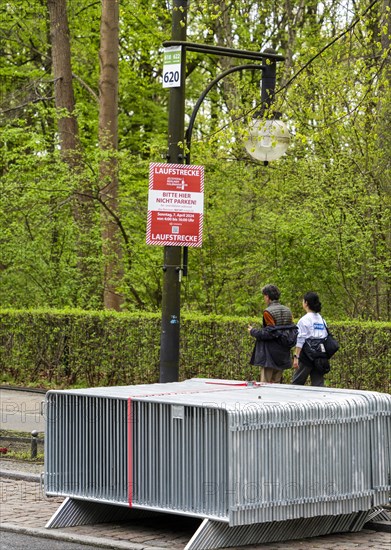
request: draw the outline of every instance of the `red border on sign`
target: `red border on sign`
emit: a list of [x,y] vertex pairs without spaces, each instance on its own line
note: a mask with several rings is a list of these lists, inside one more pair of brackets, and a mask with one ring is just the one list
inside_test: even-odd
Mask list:
[[202,243],[204,172],[204,166],[163,163],[151,163],[149,175],[149,199],[146,242],[151,245],[201,247]]

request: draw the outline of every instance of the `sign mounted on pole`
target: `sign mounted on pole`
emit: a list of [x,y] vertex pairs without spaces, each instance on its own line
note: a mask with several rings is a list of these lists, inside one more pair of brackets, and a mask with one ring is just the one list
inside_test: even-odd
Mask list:
[[165,47],[164,50],[163,73],[163,88],[180,87],[181,83],[181,46]]
[[198,247],[202,247],[202,229],[204,194],[204,166],[163,163],[151,163],[149,175],[148,218],[146,243],[152,245]]

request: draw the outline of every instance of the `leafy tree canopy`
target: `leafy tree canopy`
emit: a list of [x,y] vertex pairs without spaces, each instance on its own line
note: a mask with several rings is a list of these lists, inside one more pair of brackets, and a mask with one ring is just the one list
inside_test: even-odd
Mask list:
[[[184,310],[254,316],[260,309],[260,287],[271,281],[282,289],[282,299],[300,316],[300,296],[309,289],[320,292],[325,314],[335,318],[356,317],[389,320],[391,316],[391,284],[390,75],[390,0],[344,2],[311,0],[278,2],[204,0],[189,3],[187,40],[256,51],[271,47],[285,56],[285,63],[279,63],[275,110],[282,112],[293,136],[287,155],[265,167],[246,156],[240,138],[249,119],[260,104],[259,74],[249,71],[229,76],[209,93],[198,114],[192,144],[192,163],[205,165],[204,247],[189,250],[189,275],[182,283],[182,302]],[[0,307],[102,307],[102,257],[99,164],[109,153],[99,146],[98,132],[99,58],[101,2],[67,1],[75,107],[82,152],[81,170],[71,173],[60,154],[57,121],[63,114],[56,108],[47,0],[16,0],[1,4],[0,55],[1,100],[0,167]],[[145,245],[149,162],[163,162],[166,154],[168,92],[161,86],[162,42],[171,38],[171,2],[128,0],[120,3],[119,103],[119,139],[117,155],[119,170],[119,209],[118,213],[124,268],[120,285],[125,309],[158,311],[161,306],[163,249]],[[186,120],[208,82],[237,60],[189,52],[187,57]],[[89,188],[92,225],[82,234],[74,218],[73,194],[82,188]],[[85,240],[84,255],[90,274],[86,282],[78,269],[80,243]]]

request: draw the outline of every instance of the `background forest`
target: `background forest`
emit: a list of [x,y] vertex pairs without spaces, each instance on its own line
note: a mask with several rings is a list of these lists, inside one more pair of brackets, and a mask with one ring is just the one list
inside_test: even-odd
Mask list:
[[[287,155],[265,167],[246,156],[239,136],[260,100],[258,73],[227,76],[208,96],[197,118],[192,144],[192,163],[205,165],[204,247],[189,250],[189,274],[182,282],[182,308],[187,311],[245,316],[257,315],[261,303],[260,288],[271,281],[282,289],[282,301],[291,306],[296,316],[301,315],[300,298],[307,290],[319,291],[327,317],[391,320],[391,103],[390,0],[319,0],[250,1],[205,0],[188,2],[188,41],[259,51],[271,47],[287,59],[277,65],[276,109],[281,111],[293,137]],[[14,0],[1,2],[0,57],[1,158],[0,169],[0,308],[42,307],[157,311],[161,308],[163,248],[145,245],[149,163],[165,161],[167,148],[168,90],[162,88],[162,42],[171,36],[172,4],[167,0],[101,0]],[[186,117],[211,79],[238,61],[189,52],[187,56]]]

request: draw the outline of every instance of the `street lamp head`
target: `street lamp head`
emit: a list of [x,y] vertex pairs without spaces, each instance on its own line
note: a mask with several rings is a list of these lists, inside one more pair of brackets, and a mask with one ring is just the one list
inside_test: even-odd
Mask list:
[[290,140],[290,134],[287,126],[283,121],[279,119],[279,115],[277,112],[272,119],[268,119],[262,118],[259,114],[254,117],[252,121],[249,129],[247,138],[244,144],[247,152],[252,158],[267,163],[276,160],[285,154],[289,146]]

